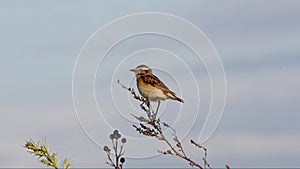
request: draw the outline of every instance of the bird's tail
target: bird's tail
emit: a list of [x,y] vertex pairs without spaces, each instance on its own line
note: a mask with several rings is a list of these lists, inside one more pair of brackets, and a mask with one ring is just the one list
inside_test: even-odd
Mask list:
[[175,95],[175,93],[168,93],[169,98],[180,102],[184,103],[183,99],[180,98]]
[[175,96],[175,100],[180,101],[178,102],[184,103],[183,99],[179,98],[180,97]]

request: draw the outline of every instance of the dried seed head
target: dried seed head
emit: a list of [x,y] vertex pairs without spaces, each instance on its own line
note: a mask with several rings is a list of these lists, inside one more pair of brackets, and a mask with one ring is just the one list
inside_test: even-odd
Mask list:
[[108,146],[104,146],[103,149],[105,151],[110,151],[109,147]]
[[125,158],[122,157],[120,160],[121,163],[125,163]]
[[122,138],[121,142],[124,143],[126,143],[127,139],[126,141],[126,138]]
[[119,134],[118,130],[114,130],[113,133],[114,134]]
[[110,135],[110,139],[117,139],[121,138],[121,135],[118,130],[114,130],[112,134]]
[[121,137],[121,135],[119,134],[113,134],[113,138],[116,139],[122,138]]

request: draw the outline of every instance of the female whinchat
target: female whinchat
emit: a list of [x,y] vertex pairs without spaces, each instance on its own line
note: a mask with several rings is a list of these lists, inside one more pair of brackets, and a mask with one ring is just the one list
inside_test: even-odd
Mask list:
[[153,74],[151,69],[148,66],[144,65],[140,65],[135,68],[136,69],[131,69],[130,71],[134,72],[136,77],[137,83],[137,87],[139,91],[140,94],[149,101],[154,101],[158,102],[158,104],[156,112],[157,113],[160,103],[161,100],[172,99],[172,100],[176,100],[183,103],[184,101],[180,98],[176,96],[174,92],[169,89],[160,79]]

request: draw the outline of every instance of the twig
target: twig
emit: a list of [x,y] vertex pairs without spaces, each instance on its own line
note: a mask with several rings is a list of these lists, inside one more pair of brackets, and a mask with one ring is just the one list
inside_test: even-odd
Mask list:
[[[158,150],[159,153],[165,154],[174,155],[185,160],[192,166],[199,167],[197,168],[203,169],[203,167],[199,164],[187,156],[181,143],[176,134],[176,133],[175,129],[171,127],[171,126],[164,122],[161,122],[160,119],[156,119],[156,117],[155,112],[151,111],[150,102],[146,99],[136,94],[133,88],[127,87],[125,85],[121,84],[119,80],[118,81],[118,82],[122,87],[130,92],[133,96],[133,98],[137,100],[142,102],[140,105],[141,109],[145,112],[146,112],[148,118],[146,118],[142,116],[138,117],[138,116],[132,114],[136,119],[140,121],[140,126],[133,125],[134,128],[141,134],[145,136],[154,137],[165,142],[168,146],[170,149],[166,151],[162,151]],[[163,131],[161,127],[161,123],[165,127],[169,128],[173,131],[172,136],[173,136],[173,140],[176,144],[176,146],[172,146],[171,142],[169,141],[163,132]],[[145,108],[144,103],[147,103]]]
[[204,161],[204,165],[206,168],[206,166],[210,169],[211,169],[210,165],[207,161],[207,149],[203,146],[202,146],[194,141],[195,140],[190,139],[192,140],[190,140],[191,144],[195,145],[197,148],[205,150],[204,151],[204,158],[201,159]]
[[117,83],[121,85],[124,89],[128,90],[133,96],[134,98],[142,102],[140,105],[141,106],[143,106],[144,103],[147,103],[147,106],[150,105],[146,102],[148,102],[148,100],[136,94],[136,93],[133,88],[127,87],[120,82],[120,80],[118,80]]
[[[150,101],[145,98],[141,96],[137,95],[133,88],[128,87],[124,85],[119,81],[121,80],[118,80],[117,83],[123,88],[129,91],[133,96],[133,98],[137,100],[143,102],[140,105],[141,109],[146,113],[148,118],[150,121],[154,121],[156,119],[156,115],[152,110],[151,112],[151,108]],[[143,105],[146,104],[146,107]]]

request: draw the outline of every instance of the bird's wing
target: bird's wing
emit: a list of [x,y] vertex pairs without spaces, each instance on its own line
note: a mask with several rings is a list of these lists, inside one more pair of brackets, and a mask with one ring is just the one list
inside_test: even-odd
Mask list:
[[173,91],[169,90],[169,88],[157,77],[155,75],[151,74],[152,75],[145,75],[141,76],[141,80],[142,79],[144,83],[152,85],[152,86],[157,88],[163,91],[169,98],[179,101],[183,103],[184,102],[181,98],[177,97],[175,93]]
[[153,85],[152,86],[160,89],[165,92],[170,92],[174,93],[173,92],[169,90],[169,89],[159,78],[152,74],[150,75],[146,75],[142,76],[143,81],[147,84]]

